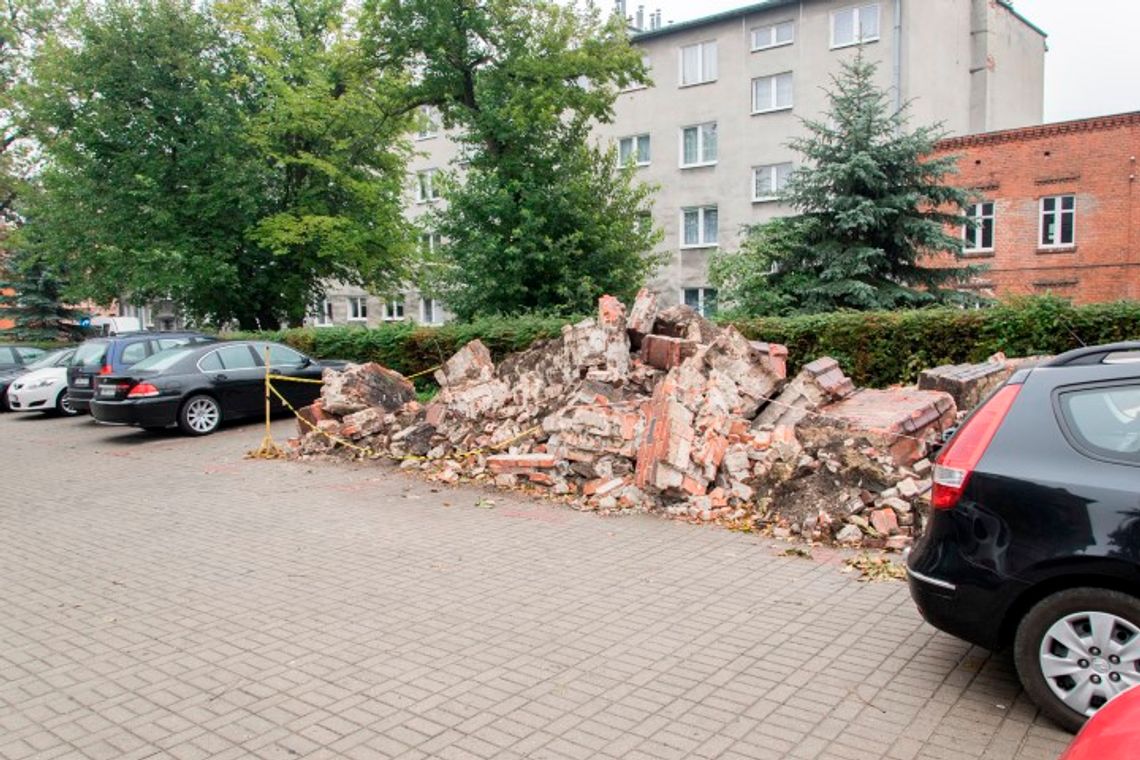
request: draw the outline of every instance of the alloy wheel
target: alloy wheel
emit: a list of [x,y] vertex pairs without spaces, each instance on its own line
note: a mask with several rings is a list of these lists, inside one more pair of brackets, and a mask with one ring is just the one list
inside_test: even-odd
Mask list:
[[1108,701],[1129,688],[1140,684],[1140,627],[1126,619],[1110,613],[1089,611],[1070,614],[1056,621],[1047,631],[1041,642],[1039,657],[1040,668],[1051,691],[1072,710],[1089,717]]
[[184,413],[187,424],[194,432],[201,434],[212,432],[218,426],[220,419],[220,411],[216,403],[212,399],[199,397],[189,402]]

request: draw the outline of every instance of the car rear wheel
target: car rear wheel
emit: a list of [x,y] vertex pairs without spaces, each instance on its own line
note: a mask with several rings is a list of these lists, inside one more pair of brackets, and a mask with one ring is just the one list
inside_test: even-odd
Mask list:
[[205,395],[196,395],[187,400],[183,405],[180,411],[178,420],[180,428],[187,434],[199,436],[211,434],[216,431],[220,424],[222,417],[220,405],[213,397]]
[[71,417],[76,416],[80,413],[72,406],[68,392],[65,387],[57,397],[55,404],[55,410],[58,415]]
[[1077,731],[1089,717],[1108,701],[1132,686],[1140,685],[1140,599],[1120,592],[1095,588],[1076,588],[1058,592],[1037,603],[1019,623],[1014,646],[1014,655],[1019,675],[1027,692],[1049,717],[1070,731]]

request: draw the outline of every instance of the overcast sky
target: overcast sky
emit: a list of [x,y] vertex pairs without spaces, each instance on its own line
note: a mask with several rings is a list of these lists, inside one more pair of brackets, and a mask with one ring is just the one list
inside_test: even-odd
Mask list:
[[[1140,0],[1015,0],[1015,6],[1021,14],[1048,33],[1049,51],[1046,56],[1045,120],[1053,121],[1140,110],[1140,46],[1136,39],[1136,31],[1140,26]],[[682,21],[752,4],[749,0],[644,0],[647,12],[661,8],[664,21]],[[631,14],[642,0],[627,0],[627,6]],[[610,0],[598,0],[605,9],[613,6]]]

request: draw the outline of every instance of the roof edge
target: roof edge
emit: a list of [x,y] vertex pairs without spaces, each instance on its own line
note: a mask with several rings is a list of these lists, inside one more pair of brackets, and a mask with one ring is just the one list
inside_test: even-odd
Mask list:
[[1140,126],[1140,111],[1129,112],[1050,123],[1032,126],[946,138],[936,143],[936,150],[944,151],[1004,143],[1024,139],[1038,139],[1060,135],[1120,128],[1127,126]]
[[1032,22],[1025,16],[1015,9],[1011,0],[997,0],[997,5],[1003,7],[1012,15],[1044,38],[1048,38],[1048,33]]
[[797,4],[801,0],[764,0],[764,1],[710,15],[675,23],[664,25],[656,29],[649,29],[631,33],[630,38],[631,42],[638,42],[653,39],[675,33],[741,17],[785,6]]

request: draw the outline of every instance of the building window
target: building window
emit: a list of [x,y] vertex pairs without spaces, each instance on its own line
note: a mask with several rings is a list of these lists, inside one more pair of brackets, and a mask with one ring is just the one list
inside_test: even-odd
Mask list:
[[439,247],[441,239],[437,233],[422,233],[420,236],[420,249],[423,254],[431,255],[435,253]]
[[1065,195],[1041,198],[1040,247],[1045,248],[1072,246],[1075,240],[1075,195]]
[[717,42],[709,41],[681,48],[681,70],[680,83],[682,87],[711,82],[717,80]]
[[967,207],[966,214],[968,221],[964,228],[965,252],[981,252],[992,251],[994,247],[995,213],[995,204],[991,201],[971,205]]
[[835,48],[879,40],[880,35],[880,7],[878,3],[874,3],[835,11],[831,15],[831,47]]
[[639,166],[648,166],[650,162],[650,134],[643,134],[619,139],[619,160],[622,165],[632,162]]
[[687,248],[709,247],[716,246],[718,241],[718,207],[714,206],[688,208],[682,209],[683,219],[683,240],[682,247]]
[[421,322],[424,324],[437,324],[439,320],[439,316],[438,305],[434,298],[424,297],[421,300]]
[[689,306],[702,315],[706,317],[710,317],[716,314],[717,308],[717,290],[712,288],[687,288],[683,290],[683,298],[685,305]]
[[318,303],[316,311],[314,315],[314,321],[316,325],[325,326],[333,324],[333,308],[332,303],[328,298],[324,298]]
[[368,314],[366,297],[348,297],[348,321],[367,321]]
[[419,108],[419,127],[416,133],[416,140],[424,140],[436,137],[438,135],[440,119],[438,110],[433,106],[424,105]]
[[779,23],[752,28],[751,37],[752,52],[790,44],[794,41],[794,30],[795,26],[793,20]]
[[758,166],[753,168],[753,202],[776,201],[784,189],[793,171],[793,163],[787,162],[785,163]]
[[793,108],[793,76],[790,72],[752,79],[752,110],[753,114]]
[[717,131],[716,121],[684,128],[682,132],[682,150],[681,167],[703,166],[716,163],[718,150]]
[[[628,84],[623,91],[628,92],[644,89],[649,85],[635,81]],[[642,64],[647,75],[649,75],[651,71],[651,57],[647,54],[642,54]]]
[[388,301],[384,304],[384,317],[385,321],[399,321],[404,319],[405,315],[405,305],[403,300],[396,299]]
[[416,190],[416,201],[419,203],[425,203],[433,201],[439,197],[437,185],[435,178],[438,170],[434,169],[428,169],[417,173]]

